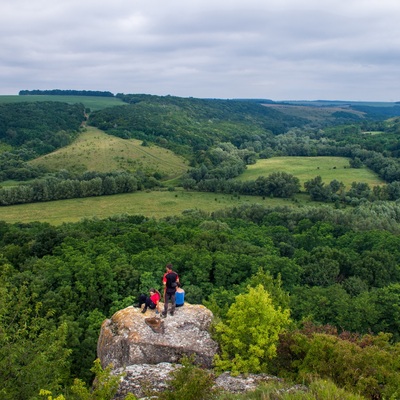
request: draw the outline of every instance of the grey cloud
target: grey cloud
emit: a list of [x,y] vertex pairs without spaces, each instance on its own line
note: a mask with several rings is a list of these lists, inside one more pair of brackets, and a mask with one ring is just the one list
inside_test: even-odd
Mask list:
[[400,58],[400,3],[388,0],[349,0],[345,2],[308,0],[247,0],[194,1],[172,0],[168,1],[116,0],[112,1],[42,0],[29,1],[15,0],[4,6],[0,18],[0,78],[3,83],[0,92],[11,95],[21,89],[40,88],[67,88],[109,90],[116,92],[137,92],[203,97],[265,97],[278,99],[294,97],[301,98],[357,98],[391,100],[397,96],[398,90],[396,67]]

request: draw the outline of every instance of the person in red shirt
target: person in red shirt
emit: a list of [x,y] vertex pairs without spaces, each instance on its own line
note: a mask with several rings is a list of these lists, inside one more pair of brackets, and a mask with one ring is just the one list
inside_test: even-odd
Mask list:
[[167,315],[169,302],[171,304],[170,316],[174,315],[176,305],[175,300],[175,296],[177,287],[179,287],[179,277],[177,273],[173,271],[173,267],[172,264],[167,264],[166,268],[166,272],[163,277],[164,293],[164,310],[161,315],[164,319]]
[[156,289],[152,288],[149,291],[149,296],[144,295],[144,294],[140,295],[139,302],[139,307],[140,309],[143,303],[144,307],[141,312],[144,313],[147,311],[147,308],[154,309],[156,309],[156,312],[159,312],[159,302],[161,298],[160,294]]

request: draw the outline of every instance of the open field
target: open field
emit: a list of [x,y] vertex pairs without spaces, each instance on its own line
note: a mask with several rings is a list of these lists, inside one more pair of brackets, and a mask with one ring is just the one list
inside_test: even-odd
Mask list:
[[46,222],[56,226],[66,222],[76,222],[86,218],[97,218],[101,219],[120,214],[141,215],[158,219],[168,216],[179,215],[185,210],[194,209],[212,212],[221,209],[248,204],[262,204],[266,206],[273,206],[284,205],[297,208],[301,202],[297,204],[285,199],[263,199],[257,196],[235,196],[211,193],[187,192],[182,190],[172,191],[137,192],[130,194],[125,194],[77,199],[64,200],[42,203],[34,203],[4,207],[0,207],[0,219],[8,223],[27,223],[35,221]]
[[120,105],[127,105],[123,101],[117,98],[113,97],[85,96],[41,95],[25,95],[21,96],[17,95],[0,95],[0,103],[32,102],[43,101],[55,101],[62,102],[70,104],[81,103],[83,104],[92,111],[98,110],[109,107]]
[[85,131],[70,145],[29,162],[34,165],[43,165],[51,170],[56,170],[65,169],[80,172],[88,171],[107,172],[122,170],[134,172],[139,169],[152,172],[159,172],[169,178],[173,178],[180,175],[186,171],[188,167],[187,161],[182,157],[178,156],[171,151],[154,145],[145,147],[141,145],[143,141],[131,139],[128,140],[109,135],[98,129],[93,127],[87,127]]
[[293,175],[299,178],[302,187],[304,182],[314,178],[319,175],[326,184],[335,179],[344,183],[348,190],[351,186],[352,182],[361,182],[366,183],[372,187],[378,185],[384,184],[384,181],[380,179],[377,175],[367,168],[354,169],[349,167],[349,159],[342,157],[275,157],[268,159],[258,160],[256,164],[248,166],[246,171],[236,179],[245,180],[254,180],[259,176],[267,176],[274,172],[285,172]]

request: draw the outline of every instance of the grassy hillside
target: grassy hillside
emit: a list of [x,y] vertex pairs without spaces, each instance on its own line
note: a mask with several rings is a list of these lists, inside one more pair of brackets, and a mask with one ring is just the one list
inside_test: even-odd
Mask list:
[[367,168],[354,169],[349,167],[349,159],[342,157],[274,157],[269,159],[258,160],[256,164],[247,166],[247,170],[237,179],[244,180],[253,180],[260,176],[267,176],[272,173],[280,171],[291,174],[299,178],[301,184],[303,185],[305,181],[312,179],[319,175],[326,184],[335,179],[344,183],[348,190],[353,182],[362,182],[366,183],[372,187],[385,183],[377,175]]
[[88,127],[72,144],[29,162],[33,165],[43,165],[48,169],[53,171],[65,169],[81,173],[87,171],[108,172],[122,170],[131,171],[142,170],[152,172],[158,172],[167,178],[172,178],[180,175],[188,169],[187,161],[183,158],[166,149],[161,148],[157,146],[142,146],[142,141],[131,139],[123,139],[113,136],[108,135],[99,129],[92,127]]
[[179,215],[186,210],[194,209],[210,212],[220,209],[249,204],[257,203],[274,206],[281,205],[298,206],[289,200],[277,199],[263,199],[257,196],[241,196],[237,197],[220,194],[177,191],[156,191],[154,192],[139,192],[128,194],[56,201],[43,203],[34,203],[23,205],[0,207],[0,220],[10,223],[27,223],[35,221],[47,222],[53,225],[59,225],[65,222],[77,222],[84,218],[91,218],[95,217],[101,219],[120,214],[142,215],[152,218],[160,218],[168,216]]
[[70,104],[81,103],[86,107],[93,111],[100,110],[109,107],[126,104],[121,99],[114,97],[83,96],[74,96],[52,95],[31,95],[27,96],[11,95],[0,95],[0,104],[8,103],[31,102],[38,102],[48,101],[61,102]]

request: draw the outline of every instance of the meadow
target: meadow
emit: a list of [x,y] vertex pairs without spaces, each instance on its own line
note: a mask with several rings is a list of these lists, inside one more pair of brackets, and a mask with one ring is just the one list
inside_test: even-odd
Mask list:
[[302,186],[305,182],[318,176],[321,176],[323,182],[327,184],[335,179],[342,182],[348,190],[351,186],[352,182],[362,182],[366,183],[371,187],[384,184],[384,181],[369,169],[365,168],[354,169],[349,167],[349,159],[342,157],[275,157],[268,159],[258,160],[256,164],[249,165],[244,173],[237,178],[239,180],[254,180],[259,176],[267,176],[275,172],[285,172],[294,175],[299,179]]
[[38,221],[55,225],[71,222],[77,222],[83,219],[97,218],[101,219],[116,215],[126,214],[133,215],[143,215],[147,217],[159,219],[167,216],[180,215],[186,210],[200,210],[210,213],[217,210],[248,204],[260,204],[271,206],[283,205],[296,207],[300,204],[284,199],[263,199],[258,196],[241,196],[237,197],[223,194],[191,192],[180,190],[173,191],[148,191],[117,195],[64,200],[41,203],[34,203],[3,207],[0,207],[0,219],[8,223],[26,223]]
[[131,171],[135,171],[139,169],[151,172],[151,173],[158,172],[170,179],[180,175],[186,171],[188,167],[187,160],[175,154],[171,151],[154,145],[148,146],[142,146],[142,141],[132,139],[128,140],[119,138],[115,136],[107,135],[105,132],[93,127],[87,127],[72,144],[51,153],[38,158],[30,162],[33,165],[43,165],[48,169],[54,171],[62,169],[66,169],[80,173],[87,171],[108,172],[122,170]]
[[70,104],[81,103],[92,111],[100,110],[109,107],[120,105],[127,105],[121,99],[114,97],[85,96],[74,96],[52,95],[26,95],[22,96],[18,95],[0,95],[0,104],[5,103],[29,102],[46,101],[55,101],[62,102]]

